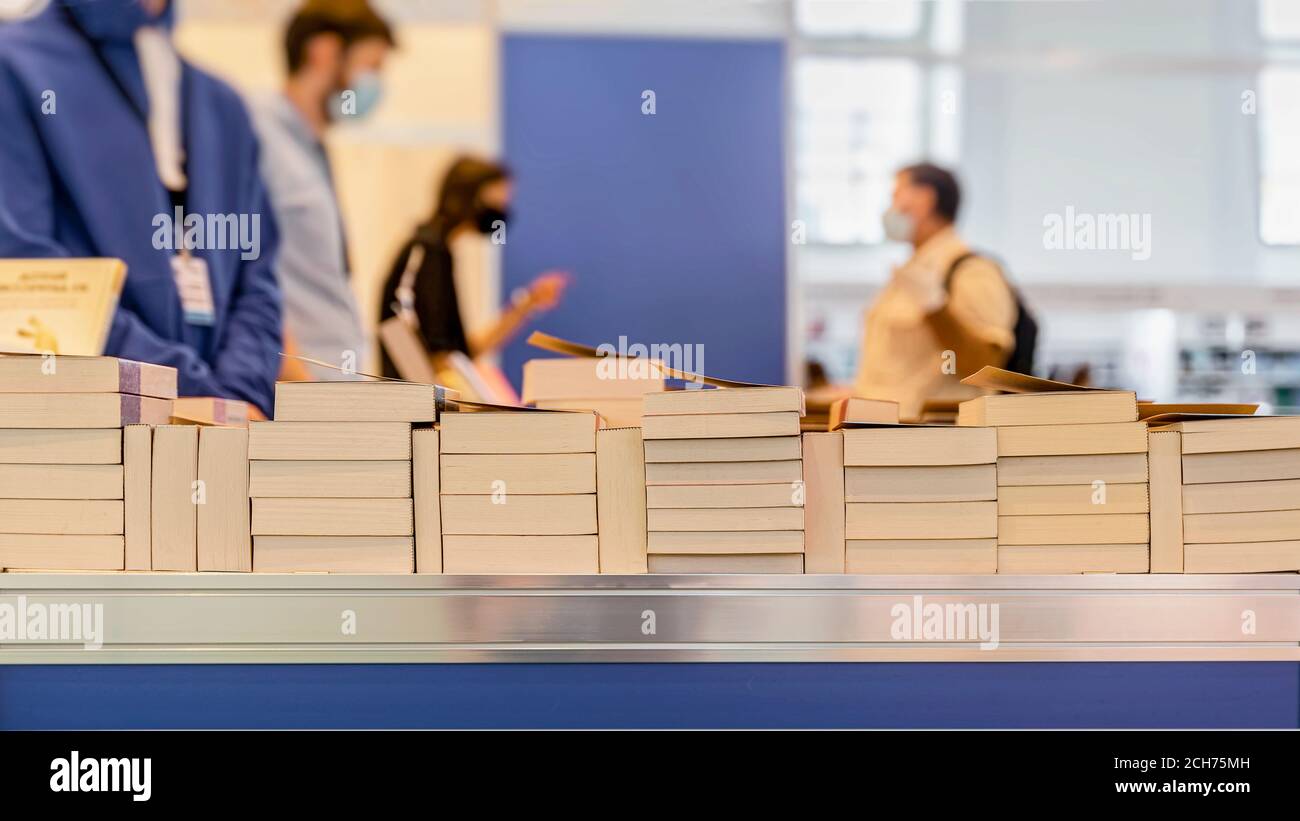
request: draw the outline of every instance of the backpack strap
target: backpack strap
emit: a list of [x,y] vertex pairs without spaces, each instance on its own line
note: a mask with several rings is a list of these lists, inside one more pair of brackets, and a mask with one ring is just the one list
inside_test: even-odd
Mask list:
[[968,250],[953,260],[946,273],[944,281],[944,288],[945,292],[951,292],[951,282],[953,277],[959,266],[970,259],[980,257],[976,252]]

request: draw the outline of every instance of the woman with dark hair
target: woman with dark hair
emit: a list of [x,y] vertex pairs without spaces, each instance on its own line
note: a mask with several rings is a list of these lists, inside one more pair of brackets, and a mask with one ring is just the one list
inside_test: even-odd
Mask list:
[[[395,319],[409,329],[432,363],[432,371],[439,381],[476,394],[484,392],[464,383],[474,379],[463,372],[465,361],[493,352],[511,337],[531,314],[555,307],[569,279],[566,273],[551,271],[542,274],[503,311],[497,321],[480,333],[468,334],[463,324],[457,297],[451,243],[460,234],[473,231],[494,238],[503,234],[508,219],[511,179],[508,169],[498,164],[471,157],[460,157],[452,163],[442,182],[436,209],[430,220],[418,226],[414,236],[401,249],[386,280],[380,304],[383,374],[392,377],[417,378],[392,349],[404,347],[391,335]],[[462,370],[459,380],[447,373]]]

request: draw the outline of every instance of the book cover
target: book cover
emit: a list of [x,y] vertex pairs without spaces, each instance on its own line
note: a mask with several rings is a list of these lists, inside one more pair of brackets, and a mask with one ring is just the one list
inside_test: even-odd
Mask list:
[[96,356],[103,353],[126,273],[126,266],[121,260],[108,258],[44,258],[40,259],[0,259],[0,351]]

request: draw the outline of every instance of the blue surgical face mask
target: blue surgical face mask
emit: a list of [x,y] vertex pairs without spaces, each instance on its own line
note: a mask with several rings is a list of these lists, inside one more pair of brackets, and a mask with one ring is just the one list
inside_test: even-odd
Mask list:
[[346,121],[364,118],[376,107],[382,97],[382,83],[379,73],[372,71],[366,71],[355,75],[347,88],[332,95],[329,105],[329,114],[334,121]]

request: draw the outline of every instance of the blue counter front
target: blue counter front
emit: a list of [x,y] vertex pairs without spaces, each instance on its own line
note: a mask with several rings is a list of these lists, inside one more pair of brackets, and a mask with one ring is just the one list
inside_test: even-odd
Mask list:
[[780,663],[260,665],[33,665],[0,667],[0,729],[243,728],[1250,728],[1300,728],[1300,664],[1284,662],[1071,663]]

